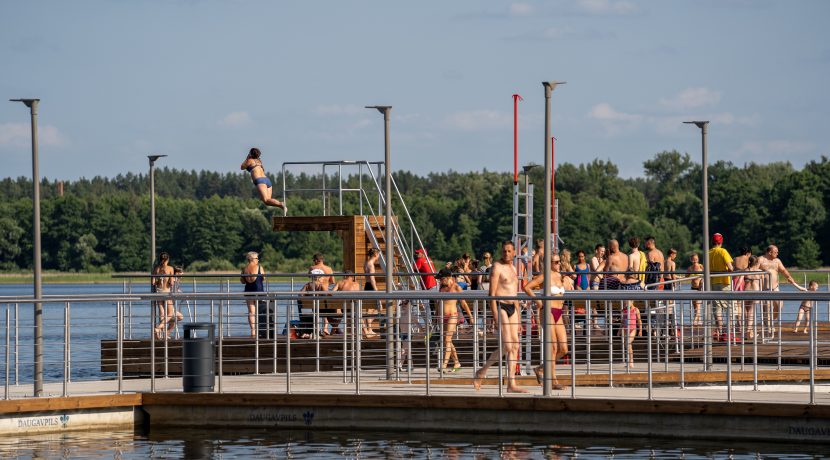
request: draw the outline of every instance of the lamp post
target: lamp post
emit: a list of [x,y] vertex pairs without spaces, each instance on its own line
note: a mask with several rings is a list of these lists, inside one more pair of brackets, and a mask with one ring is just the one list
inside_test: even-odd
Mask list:
[[[709,262],[709,242],[708,175],[707,138],[709,121],[687,121],[683,124],[693,124],[701,130],[702,142],[702,195],[703,217],[702,221],[703,225],[702,231],[703,253],[704,279],[704,291],[709,291],[711,287],[710,267]],[[709,301],[704,301],[704,311],[705,315],[704,330],[704,337],[705,369],[710,370],[712,363],[712,339],[710,331],[712,314]]]
[[154,165],[157,160],[168,155],[148,155],[149,162],[150,196],[151,226],[151,263],[150,268],[152,273],[156,255],[155,218],[155,202],[154,179]]
[[[33,199],[33,258],[34,280],[34,298],[39,300],[42,296],[41,257],[40,204],[39,169],[38,156],[37,121],[37,112],[39,99],[11,99],[12,102],[21,102],[30,108],[31,124]],[[36,398],[42,396],[43,390],[43,331],[42,327],[43,313],[41,303],[34,303],[34,310],[34,386],[33,393]]]
[[[385,235],[384,235],[386,254],[385,274],[386,280],[385,288],[386,292],[391,294],[393,285],[393,278],[394,254],[393,249],[394,243],[392,235],[392,206],[391,179],[390,141],[389,134],[391,106],[366,106],[365,108],[378,110],[383,115],[384,123],[385,156],[384,160],[385,168]],[[394,352],[395,346],[392,331],[394,331],[392,305],[391,300],[386,299],[386,323],[387,327],[386,342],[386,376],[387,380],[393,379],[394,359]]]
[[[552,198],[552,183],[551,132],[550,99],[556,86],[566,82],[543,82],[545,98],[545,132],[544,143],[545,155],[544,164],[545,170],[544,215],[544,224],[543,228],[544,244],[543,271],[544,275],[543,292],[545,296],[550,295],[552,282],[550,274],[551,266],[551,254],[553,245],[551,240]],[[544,302],[542,319],[544,343],[543,376],[543,396],[550,396],[552,392],[552,386],[553,372],[552,363],[555,358],[552,354],[552,326],[549,322],[550,313],[548,309],[549,302]]]

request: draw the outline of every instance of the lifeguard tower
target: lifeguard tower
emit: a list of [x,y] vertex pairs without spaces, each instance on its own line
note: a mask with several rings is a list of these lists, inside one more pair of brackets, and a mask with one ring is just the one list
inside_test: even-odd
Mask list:
[[[384,163],[380,161],[349,161],[287,162],[282,164],[282,200],[291,208],[290,196],[300,194],[306,197],[320,196],[322,200],[322,215],[278,216],[273,217],[273,231],[307,232],[322,231],[337,232],[342,241],[343,270],[350,270],[358,276],[363,273],[368,251],[373,248],[378,249],[380,254],[375,272],[382,274],[386,271],[386,230],[385,207],[389,201],[392,207],[393,272],[403,274],[394,276],[393,290],[418,290],[423,288],[419,276],[404,274],[417,272],[414,266],[414,251],[424,246],[401,194],[393,178],[391,200],[387,200],[381,185]],[[377,287],[384,291],[386,284],[386,276],[376,276]]]

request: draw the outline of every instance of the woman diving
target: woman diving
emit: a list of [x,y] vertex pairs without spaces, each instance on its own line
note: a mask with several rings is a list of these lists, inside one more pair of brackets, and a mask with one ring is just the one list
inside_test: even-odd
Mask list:
[[259,193],[262,202],[267,205],[282,208],[285,216],[287,214],[287,207],[284,203],[272,198],[272,184],[269,178],[265,175],[264,168],[260,158],[262,154],[258,148],[251,148],[249,153],[241,165],[240,169],[246,170],[251,174],[251,178]]

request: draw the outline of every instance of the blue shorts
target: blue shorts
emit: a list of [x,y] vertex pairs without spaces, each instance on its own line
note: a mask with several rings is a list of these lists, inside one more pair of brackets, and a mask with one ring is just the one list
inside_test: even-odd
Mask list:
[[253,181],[255,185],[264,184],[269,188],[272,188],[272,184],[269,178],[267,177],[261,177],[253,180]]
[[620,284],[619,290],[626,290],[630,291],[637,290],[644,290],[639,282],[634,283]]

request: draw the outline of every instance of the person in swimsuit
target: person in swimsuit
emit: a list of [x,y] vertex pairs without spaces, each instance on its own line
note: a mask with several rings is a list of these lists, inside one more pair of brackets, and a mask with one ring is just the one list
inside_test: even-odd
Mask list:
[[595,247],[595,253],[590,262],[590,268],[593,273],[591,277],[591,290],[598,290],[600,287],[600,282],[602,279],[602,274],[598,272],[604,271],[605,259],[605,246],[601,244],[597,244]]
[[[694,273],[692,275],[691,290],[702,291],[703,285],[703,278],[699,273],[705,269],[700,262],[698,253],[693,253],[690,258],[691,265],[689,267],[689,271]],[[702,302],[699,300],[694,300],[693,303],[694,316],[693,314],[692,326],[702,326],[701,311]]]
[[[440,371],[447,370],[447,367],[451,356],[454,364],[452,370],[454,372],[461,368],[461,364],[459,360],[458,355],[453,343],[453,336],[457,328],[458,320],[458,311],[457,300],[442,300],[443,307],[442,311],[443,319],[444,355]],[[439,292],[452,293],[463,292],[456,282],[450,270],[443,269],[438,272],[438,276],[440,287]],[[469,307],[464,299],[459,300],[463,309],[469,311]]]
[[[767,279],[769,283],[765,288],[766,290],[779,291],[779,274],[783,274],[791,284],[801,291],[805,291],[807,289],[797,284],[791,275],[778,257],[779,249],[774,245],[770,245],[759,259],[760,265],[760,269],[768,273]],[[766,325],[768,333],[774,335],[776,332],[775,324],[782,308],[783,302],[779,300],[770,302],[771,310],[767,316],[767,323]]]
[[[519,301],[514,299],[490,300],[490,306],[494,321],[501,334],[502,348],[491,353],[484,365],[474,374],[473,385],[475,390],[479,390],[483,379],[486,375],[487,370],[503,356],[506,358],[507,382],[507,392],[512,393],[528,393],[518,385],[515,378],[517,353],[519,349]],[[502,258],[494,264],[491,270],[489,296],[493,297],[500,296],[513,297],[517,296],[519,283],[518,274],[513,263],[516,252],[513,242],[506,241],[502,243]]]
[[[166,251],[159,254],[159,263],[152,269],[152,292],[161,293],[171,293],[173,282],[174,269],[169,264],[169,255]],[[170,331],[175,327],[175,322],[183,319],[182,314],[176,311],[172,299],[154,302],[159,310],[159,322],[154,329],[156,338],[161,339],[169,336]]]
[[[794,327],[793,332],[797,333],[802,319],[806,316],[806,320],[803,333],[807,334],[811,324],[811,310],[815,303],[815,301],[805,300],[801,302],[798,312],[797,320]],[[813,280],[809,282],[807,290],[814,292],[818,290],[819,285],[817,281]]]
[[633,346],[633,342],[636,336],[642,336],[642,323],[640,310],[634,306],[633,302],[629,301],[627,306],[622,313],[622,327],[621,334],[627,334],[627,341],[628,363],[628,367],[634,367]]
[[[324,303],[324,299],[316,296],[312,297],[307,298],[298,298],[298,305],[299,315],[303,331],[300,338],[312,338],[312,334],[319,325],[314,323],[313,317],[315,306],[315,301],[319,313]],[[324,272],[320,269],[313,269],[310,273],[311,277],[311,281],[305,284],[300,290],[300,292],[323,292],[328,291],[323,281],[326,277]],[[320,331],[322,335],[328,335],[324,331]],[[309,313],[303,314],[303,310],[309,311]]]
[[272,184],[270,180],[265,174],[264,166],[261,161],[261,151],[257,148],[251,148],[246,158],[242,163],[240,169],[246,170],[251,174],[251,178],[259,193],[263,203],[268,206],[278,207],[282,209],[286,216],[288,212],[287,206],[283,203],[273,198],[272,197]]
[[[556,361],[568,353],[568,341],[566,328],[563,319],[563,300],[550,301],[548,307],[543,309],[543,301],[537,301],[537,317],[541,317],[542,311],[549,312],[548,320],[551,325],[552,339],[551,349],[546,350],[546,356],[553,356],[552,364],[553,374],[552,388],[558,390],[563,389],[556,378]],[[551,295],[560,295],[573,287],[571,278],[560,273],[561,260],[559,255],[554,253],[551,258]],[[531,297],[535,297],[534,291],[544,286],[544,274],[542,273],[533,278],[524,288],[524,292]],[[543,364],[533,369],[538,383],[542,384],[544,369]]]
[[639,250],[639,245],[640,241],[638,237],[632,237],[628,240],[631,251],[628,256],[627,273],[623,282],[620,286],[620,290],[642,290],[642,281],[639,273],[641,270],[641,254]]
[[[367,254],[367,259],[364,265],[365,280],[364,291],[378,291],[376,277],[372,275],[375,273],[375,266],[379,259],[380,254],[379,250],[375,248],[371,248]],[[364,338],[375,338],[380,336],[373,330],[378,324],[377,318],[378,310],[376,303],[374,307],[366,309],[366,317],[364,324]]]
[[[345,270],[343,278],[336,284],[332,290],[332,292],[341,291],[359,291],[360,287],[359,283],[355,281],[355,276],[353,272],[349,270]],[[346,300],[341,303],[343,310],[347,312],[345,329],[346,329],[349,335],[355,334],[355,330],[352,326],[352,321],[349,308],[354,305],[354,301],[350,301]],[[363,334],[365,335],[369,331],[368,324],[364,318]]]
[[[244,286],[244,292],[265,292],[264,283],[263,270],[259,263],[258,253],[251,251],[246,254],[247,265],[243,269],[240,281]],[[250,328],[250,337],[256,337],[256,315],[257,299],[246,300],[248,309],[248,320]]]
[[[747,270],[749,266],[749,258],[752,254],[750,248],[746,247],[741,247],[739,250],[739,255],[733,258],[733,265],[736,271],[742,272]],[[741,275],[732,277],[732,291],[741,291],[745,290],[745,281],[744,276]]]
[[[760,291],[762,287],[763,275],[759,267],[760,263],[759,258],[751,254],[748,258],[748,266],[744,271],[753,272],[757,272],[758,274],[744,275],[743,291]],[[743,323],[744,329],[744,334],[747,339],[754,339],[755,313],[755,308],[759,301],[747,300],[743,302],[744,316],[745,319]]]
[[601,284],[601,289],[616,290],[620,289],[620,285],[625,282],[625,272],[628,267],[628,257],[619,250],[619,244],[617,240],[613,239],[608,242],[608,256],[605,262],[603,277],[603,281]]

